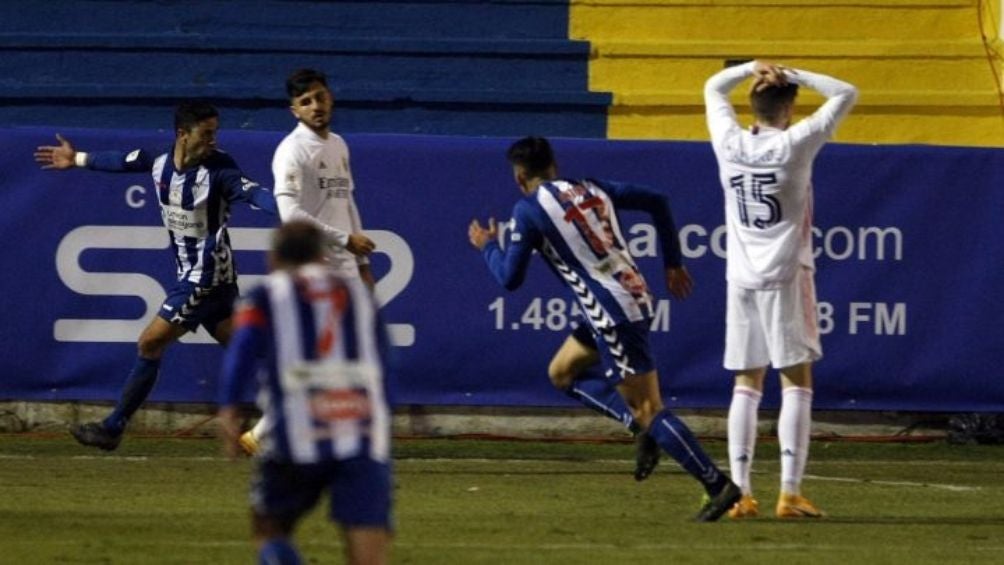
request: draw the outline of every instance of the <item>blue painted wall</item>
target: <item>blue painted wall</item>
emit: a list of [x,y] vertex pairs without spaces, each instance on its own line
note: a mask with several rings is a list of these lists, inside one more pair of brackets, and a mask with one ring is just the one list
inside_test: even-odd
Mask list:
[[225,129],[285,130],[291,126],[283,82],[291,70],[311,66],[330,74],[337,101],[336,128],[344,132],[416,133],[471,135],[515,135],[531,133],[573,137],[604,137],[610,94],[588,92],[588,43],[567,40],[568,8],[566,0],[497,0],[489,3],[458,0],[340,2],[282,1],[156,2],[147,0],[34,2],[17,0],[0,3],[0,124],[98,127],[169,127],[172,107],[182,98],[209,98],[221,108]]

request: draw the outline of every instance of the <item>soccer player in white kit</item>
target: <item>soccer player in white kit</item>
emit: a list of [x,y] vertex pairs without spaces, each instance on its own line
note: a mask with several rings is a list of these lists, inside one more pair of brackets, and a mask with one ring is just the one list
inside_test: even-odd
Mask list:
[[[362,233],[363,228],[353,194],[355,187],[351,172],[348,147],[343,138],[330,130],[333,107],[333,97],[324,74],[313,69],[300,69],[291,74],[286,82],[291,112],[298,121],[297,126],[278,145],[273,158],[274,193],[282,223],[297,220],[305,221],[322,230],[327,239],[326,258],[330,266],[339,276],[349,279],[360,279],[372,290],[374,282],[367,256],[375,248],[375,243]],[[257,451],[257,438],[261,437],[268,420],[263,419],[241,437],[242,445],[250,455]]]
[[[725,368],[735,372],[735,383],[728,421],[728,446],[732,478],[742,488],[743,496],[728,514],[734,519],[758,515],[758,503],[753,497],[750,474],[756,438],[758,408],[768,364],[779,369],[782,387],[782,404],[777,424],[781,456],[781,490],[775,512],[779,518],[821,517],[823,513],[801,494],[800,487],[808,455],[811,420],[812,385],[811,364],[822,356],[817,322],[812,243],[812,165],[816,155],[857,100],[857,90],[853,85],[827,76],[759,61],[755,61],[721,70],[707,81],[704,92],[708,125],[724,191],[727,232],[727,304]],[[741,128],[728,94],[745,79],[753,77],[750,100],[756,123],[749,129]],[[813,89],[828,100],[810,116],[792,125],[794,103],[799,85]]]

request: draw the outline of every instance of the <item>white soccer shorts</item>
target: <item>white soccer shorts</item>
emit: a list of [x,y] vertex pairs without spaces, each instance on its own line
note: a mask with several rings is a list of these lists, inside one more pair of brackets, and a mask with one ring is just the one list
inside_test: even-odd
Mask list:
[[729,283],[727,292],[726,341],[723,367],[733,371],[754,369],[771,365],[776,368],[783,368],[807,362],[815,361],[822,357],[817,318],[815,289],[812,270],[803,267],[790,283],[776,289],[760,290],[741,288]]

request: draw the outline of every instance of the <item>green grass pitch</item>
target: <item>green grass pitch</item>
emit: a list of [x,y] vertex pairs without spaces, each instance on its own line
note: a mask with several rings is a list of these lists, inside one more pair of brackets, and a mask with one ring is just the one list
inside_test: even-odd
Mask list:
[[[952,446],[939,442],[917,444],[814,442],[804,490],[830,516],[818,521],[785,522],[771,518],[778,482],[777,443],[761,441],[753,479],[764,516],[753,520],[699,524],[689,521],[699,505],[700,488],[667,459],[644,484],[631,479],[633,446],[623,443],[596,444],[459,440],[399,440],[396,444],[396,534],[393,563],[444,564],[852,563],[858,565],[882,563],[1000,563],[1004,552],[1004,447]],[[65,436],[0,435],[0,563],[252,563],[255,557],[249,541],[246,500],[250,462],[222,459],[217,442],[207,439],[127,438],[117,453],[107,454],[79,447]],[[326,505],[311,514],[298,529],[297,542],[309,563],[341,563],[339,534],[325,519]],[[724,442],[710,441],[707,449],[720,461],[724,461]]]

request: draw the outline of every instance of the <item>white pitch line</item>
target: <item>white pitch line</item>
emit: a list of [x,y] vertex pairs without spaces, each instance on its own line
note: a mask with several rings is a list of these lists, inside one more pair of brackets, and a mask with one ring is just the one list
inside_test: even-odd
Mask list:
[[803,478],[815,480],[834,482],[864,483],[888,486],[898,486],[942,489],[954,492],[961,492],[978,491],[983,487],[946,484],[916,482],[906,481],[896,481],[878,480],[843,477],[832,477],[806,474]]

